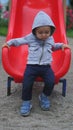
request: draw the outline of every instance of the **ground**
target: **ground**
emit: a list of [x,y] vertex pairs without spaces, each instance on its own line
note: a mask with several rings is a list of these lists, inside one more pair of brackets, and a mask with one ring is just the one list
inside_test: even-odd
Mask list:
[[[22,84],[14,84],[16,83],[12,82],[12,94],[9,96],[7,96],[7,76],[8,76],[6,72],[4,70],[2,66],[1,51],[2,53],[2,45],[5,41],[5,37],[0,37],[0,130],[73,130],[73,58],[71,61],[71,65],[69,70],[67,74],[64,76],[67,80],[67,88],[66,97],[63,97],[61,94],[62,88],[62,84],[60,83],[57,85],[56,85],[54,90],[50,98],[51,102],[51,106],[50,110],[46,112],[47,111],[42,111],[39,106],[38,96],[42,88],[39,86],[42,85],[38,83],[37,85],[35,82],[33,90],[33,98],[32,102],[33,104],[33,108],[29,117],[22,117],[20,114],[20,107],[22,102],[21,97]],[[71,48],[72,56],[73,54],[73,39],[69,38],[68,37],[69,43],[69,44]]]

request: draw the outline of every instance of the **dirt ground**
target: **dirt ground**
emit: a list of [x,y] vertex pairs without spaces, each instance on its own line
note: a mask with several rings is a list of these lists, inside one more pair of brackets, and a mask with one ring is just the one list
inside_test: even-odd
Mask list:
[[[12,82],[12,94],[9,96],[7,96],[7,76],[8,76],[4,70],[2,66],[1,57],[2,45],[5,41],[5,37],[0,37],[0,130],[73,130],[73,58],[72,59],[70,68],[67,74],[64,76],[67,80],[67,88],[66,97],[64,97],[61,95],[62,89],[62,84],[60,83],[57,85],[56,85],[54,90],[50,98],[51,102],[51,106],[50,110],[46,112],[47,111],[42,111],[39,106],[38,96],[42,88],[42,87],[39,86],[42,84],[35,83],[33,89],[33,98],[32,102],[33,104],[33,108],[29,117],[22,117],[20,114],[20,107],[22,102],[21,97],[22,84],[14,84],[16,83]],[[72,56],[73,56],[73,39],[69,38],[68,39],[70,44],[69,44],[71,48]]]

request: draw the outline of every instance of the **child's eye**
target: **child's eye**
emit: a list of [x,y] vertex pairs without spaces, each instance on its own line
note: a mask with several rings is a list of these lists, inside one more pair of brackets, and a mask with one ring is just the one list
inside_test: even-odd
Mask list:
[[50,34],[50,31],[47,31],[44,33],[49,34]]
[[39,32],[39,34],[43,34],[43,32]]
[[47,31],[45,32],[39,32],[39,34],[47,34],[51,33]]
[[44,33],[49,34],[49,32],[47,31]]

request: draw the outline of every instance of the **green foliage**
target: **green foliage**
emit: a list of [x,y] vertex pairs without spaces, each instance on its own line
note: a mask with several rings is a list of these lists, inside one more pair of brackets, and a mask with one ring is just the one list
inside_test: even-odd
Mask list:
[[70,0],[70,4],[73,9],[73,0]]
[[67,37],[69,37],[73,38],[73,30],[72,29],[68,29],[70,30],[67,30]]
[[6,27],[0,27],[0,36],[6,36],[7,34],[8,28]]
[[7,35],[8,25],[8,20],[6,19],[0,19],[0,35],[2,36],[6,36]]
[[0,27],[4,27],[2,26],[7,27],[8,27],[8,20],[6,19],[0,19]]
[[8,25],[8,20],[6,19],[0,19],[0,35],[3,36],[1,35],[6,36],[7,35]]
[[73,9],[69,7],[68,7],[66,11],[67,16],[66,14],[67,17],[66,21],[66,25],[67,31],[69,29],[73,29]]

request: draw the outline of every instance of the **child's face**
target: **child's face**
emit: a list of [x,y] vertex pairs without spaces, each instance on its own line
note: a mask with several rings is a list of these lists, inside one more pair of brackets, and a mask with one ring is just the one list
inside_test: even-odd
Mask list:
[[51,32],[51,28],[48,26],[44,26],[40,27],[36,28],[36,29],[35,33],[37,38],[41,40],[45,40],[50,36]]

